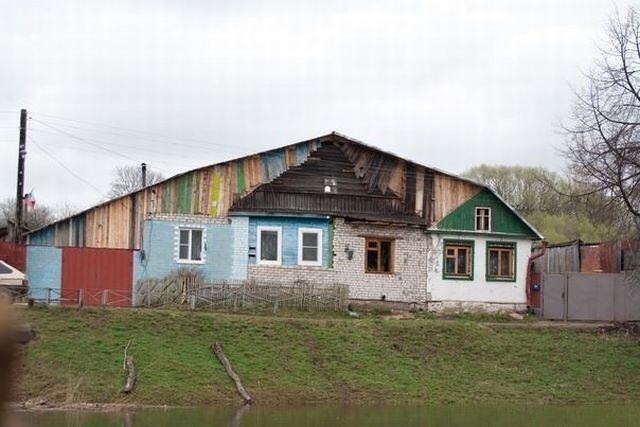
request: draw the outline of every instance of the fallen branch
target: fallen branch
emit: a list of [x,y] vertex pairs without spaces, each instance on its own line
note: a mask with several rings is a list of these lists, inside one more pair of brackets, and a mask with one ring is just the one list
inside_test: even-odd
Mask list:
[[126,394],[130,393],[133,389],[135,385],[136,378],[134,362],[132,356],[127,356],[125,360],[125,365],[128,372],[127,379],[124,387],[122,392]]
[[129,340],[124,350],[123,365],[123,371],[127,370],[126,369],[127,351],[131,343],[131,340]]
[[222,346],[219,342],[215,342],[211,347],[214,354],[218,359],[224,367],[226,371],[229,376],[234,382],[237,390],[239,394],[242,398],[245,404],[249,405],[252,403],[252,399],[243,386],[239,377],[233,369],[222,348]]

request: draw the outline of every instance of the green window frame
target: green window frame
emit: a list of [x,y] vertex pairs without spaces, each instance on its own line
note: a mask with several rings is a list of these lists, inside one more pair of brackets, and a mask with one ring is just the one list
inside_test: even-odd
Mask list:
[[517,246],[516,242],[504,242],[495,241],[486,243],[486,281],[491,282],[515,282],[517,275]]
[[[474,277],[474,253],[475,241],[471,240],[461,240],[445,239],[443,245],[442,276],[444,280],[461,280],[472,281]],[[463,261],[466,265],[464,270],[460,270],[460,265],[461,257],[464,257]],[[466,251],[466,255],[462,255],[462,251]]]

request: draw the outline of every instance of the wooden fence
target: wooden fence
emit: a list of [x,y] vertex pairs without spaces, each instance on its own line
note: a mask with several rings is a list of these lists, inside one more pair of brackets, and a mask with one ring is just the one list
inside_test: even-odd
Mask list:
[[348,297],[347,287],[342,284],[321,285],[303,281],[299,281],[289,284],[259,281],[223,281],[215,283],[190,283],[186,285],[174,279],[170,278],[161,280],[151,279],[140,282],[135,293],[135,306],[154,307],[182,305],[195,309],[230,308],[235,309],[268,309],[276,312],[282,308],[293,308],[302,310],[321,311],[338,311],[346,308]]

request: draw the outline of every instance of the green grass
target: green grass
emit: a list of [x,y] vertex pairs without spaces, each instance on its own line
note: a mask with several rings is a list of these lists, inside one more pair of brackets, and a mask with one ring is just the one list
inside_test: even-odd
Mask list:
[[[83,310],[55,308],[32,308],[21,313],[37,332],[37,338],[27,347],[16,391],[17,401],[40,396],[59,403],[83,402],[196,405],[239,400],[232,384],[210,350],[211,342],[220,341],[247,389],[258,402],[275,403],[334,401],[365,402],[381,401],[397,403],[404,402],[456,403],[464,402],[593,403],[640,401],[640,346],[634,337],[608,336],[576,331],[489,326],[475,317],[446,320],[422,317],[410,320],[381,319],[375,317],[351,318],[343,316],[297,316],[293,313],[277,316],[134,309]],[[139,376],[136,391],[127,397],[118,392],[124,383],[122,364],[124,347],[130,339],[129,354],[134,357]]]

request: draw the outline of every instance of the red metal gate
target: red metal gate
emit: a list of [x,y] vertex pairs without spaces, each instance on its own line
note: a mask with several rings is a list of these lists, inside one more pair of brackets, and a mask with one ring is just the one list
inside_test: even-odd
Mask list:
[[8,242],[0,241],[0,259],[15,268],[22,272],[26,272],[26,248],[24,245]]
[[76,301],[82,298],[83,304],[89,306],[104,305],[124,307],[131,307],[132,279],[132,250],[120,249],[90,248],[84,248],[64,247],[62,251],[62,266],[61,291],[67,297],[76,296]]

